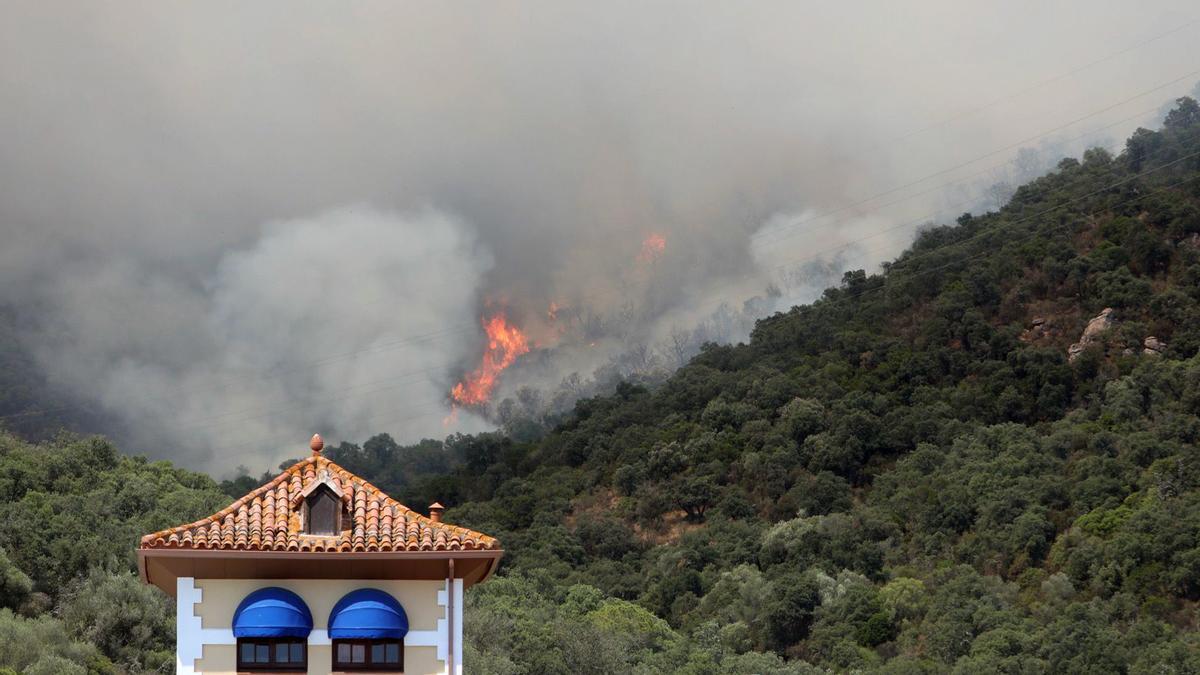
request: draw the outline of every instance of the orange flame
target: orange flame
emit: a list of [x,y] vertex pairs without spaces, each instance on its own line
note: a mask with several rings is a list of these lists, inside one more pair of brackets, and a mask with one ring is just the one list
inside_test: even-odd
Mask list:
[[464,405],[482,405],[488,401],[498,381],[499,374],[511,365],[517,358],[530,350],[527,337],[520,329],[509,323],[502,312],[498,312],[483,323],[488,339],[488,344],[483,354],[481,364],[462,381],[455,385],[451,392],[451,396],[456,403]]
[[649,263],[655,261],[664,253],[666,245],[666,236],[656,233],[651,233],[643,240],[641,251],[637,258],[640,263]]

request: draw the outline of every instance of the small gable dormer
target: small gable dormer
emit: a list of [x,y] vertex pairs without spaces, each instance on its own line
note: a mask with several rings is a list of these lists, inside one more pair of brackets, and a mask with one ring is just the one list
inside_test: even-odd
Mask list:
[[315,490],[305,500],[303,517],[305,522],[304,533],[311,535],[333,536],[340,533],[341,502],[329,487],[322,485]]
[[319,474],[317,480],[309,484],[300,494],[301,504],[301,530],[303,534],[319,536],[338,536],[342,531],[343,514],[345,510],[343,503],[344,492],[326,469],[322,469]]

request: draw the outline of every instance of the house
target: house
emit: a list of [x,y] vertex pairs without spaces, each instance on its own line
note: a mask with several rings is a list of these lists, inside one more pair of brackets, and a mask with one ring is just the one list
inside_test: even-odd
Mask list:
[[496,538],[442,522],[442,507],[435,503],[427,516],[416,513],[324,457],[321,437],[312,437],[312,455],[210,517],[143,536],[138,553],[141,579],[175,597],[177,622],[176,673],[373,671],[422,675],[462,673],[462,601],[464,589],[491,576],[503,553]]

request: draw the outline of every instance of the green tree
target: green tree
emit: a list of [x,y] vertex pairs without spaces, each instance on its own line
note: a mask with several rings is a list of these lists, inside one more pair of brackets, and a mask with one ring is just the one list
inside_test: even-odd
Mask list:
[[815,579],[811,575],[792,573],[781,576],[771,582],[771,598],[765,609],[765,626],[769,645],[775,649],[783,649],[796,643],[806,637],[813,620],[814,611],[819,603],[819,593]]
[[32,580],[19,569],[0,548],[0,608],[18,609],[29,597],[33,590]]

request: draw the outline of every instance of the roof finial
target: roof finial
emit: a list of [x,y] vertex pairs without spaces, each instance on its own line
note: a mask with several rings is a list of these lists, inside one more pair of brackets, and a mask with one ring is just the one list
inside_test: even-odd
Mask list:
[[314,434],[310,442],[310,447],[313,452],[314,456],[320,455],[324,446],[323,440],[319,434]]
[[445,507],[438,502],[435,502],[429,506],[429,517],[432,522],[439,523],[441,522],[441,516],[445,509]]

